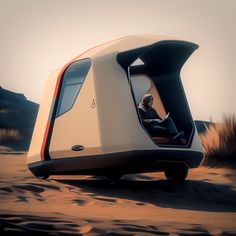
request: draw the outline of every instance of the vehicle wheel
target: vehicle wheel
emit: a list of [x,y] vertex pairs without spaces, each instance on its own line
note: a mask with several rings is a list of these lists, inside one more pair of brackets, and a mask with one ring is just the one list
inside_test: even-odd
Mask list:
[[45,175],[39,175],[35,176],[39,179],[46,180],[48,179],[50,175],[49,175],[43,174]]
[[172,182],[179,183],[184,182],[184,181],[186,178],[188,174],[188,169],[186,165],[182,164],[181,165],[177,165],[168,167],[164,172],[167,179],[168,180]]
[[118,181],[122,176],[121,174],[111,174],[103,176],[105,180],[109,183],[114,183]]

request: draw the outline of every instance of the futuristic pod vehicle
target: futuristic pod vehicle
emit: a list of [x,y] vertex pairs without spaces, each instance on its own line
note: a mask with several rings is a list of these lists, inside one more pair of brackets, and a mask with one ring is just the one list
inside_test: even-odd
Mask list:
[[[193,43],[168,37],[143,35],[145,36],[129,36],[106,43],[91,49],[74,59],[51,75],[46,84],[36,121],[27,160],[28,167],[36,177],[47,179],[51,175],[83,174],[88,175],[100,175],[112,180],[117,179],[123,175],[128,174],[146,172],[164,171],[168,180],[182,181],[187,177],[188,169],[198,167],[204,158],[200,141],[191,114],[180,77],[180,72],[184,63],[198,46]],[[145,93],[151,93],[154,98],[153,106],[163,118],[169,111],[178,129],[184,131],[185,137],[177,143],[173,143],[171,139],[160,134],[152,138],[142,123],[137,105]]]

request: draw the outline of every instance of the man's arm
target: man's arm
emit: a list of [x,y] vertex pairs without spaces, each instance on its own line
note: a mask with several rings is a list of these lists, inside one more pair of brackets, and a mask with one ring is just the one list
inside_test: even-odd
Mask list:
[[138,109],[143,123],[144,124],[148,126],[152,125],[157,122],[158,122],[158,119],[146,119],[145,113],[142,109]]

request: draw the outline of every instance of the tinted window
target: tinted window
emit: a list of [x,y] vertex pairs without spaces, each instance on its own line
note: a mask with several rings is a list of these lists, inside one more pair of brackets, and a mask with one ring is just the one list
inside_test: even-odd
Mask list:
[[81,87],[86,77],[88,72],[91,65],[91,60],[89,59],[83,59],[85,60],[76,61],[71,64],[66,70],[64,73],[62,81],[62,85],[59,99],[57,111],[56,116],[57,117],[61,115],[71,109],[79,93]]

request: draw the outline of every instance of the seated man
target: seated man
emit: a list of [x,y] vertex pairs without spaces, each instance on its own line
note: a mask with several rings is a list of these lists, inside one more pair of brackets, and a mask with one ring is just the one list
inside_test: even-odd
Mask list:
[[183,137],[184,133],[183,131],[179,132],[178,131],[176,127],[174,122],[170,116],[169,118],[169,114],[163,119],[159,116],[154,108],[152,108],[153,100],[153,96],[150,94],[145,94],[142,99],[142,100],[139,104],[138,109],[140,113],[142,120],[143,123],[145,127],[152,137],[153,136],[160,136],[159,131],[160,131],[160,127],[166,129],[166,130],[169,134],[171,136],[172,140],[178,140]]

